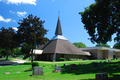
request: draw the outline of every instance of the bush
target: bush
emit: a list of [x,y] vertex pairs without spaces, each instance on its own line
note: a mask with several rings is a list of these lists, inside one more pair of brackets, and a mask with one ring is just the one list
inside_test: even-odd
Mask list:
[[64,58],[60,58],[60,61],[66,61],[66,59]]
[[117,59],[116,55],[113,55],[113,60]]
[[23,71],[26,72],[32,71],[32,68],[28,68]]
[[37,62],[33,62],[32,64],[32,68],[36,66],[39,66],[39,63]]

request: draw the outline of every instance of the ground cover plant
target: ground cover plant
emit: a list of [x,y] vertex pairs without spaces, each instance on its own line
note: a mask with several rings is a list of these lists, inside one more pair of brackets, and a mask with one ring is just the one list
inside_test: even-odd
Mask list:
[[[23,64],[19,65],[8,66],[0,67],[0,80],[9,80],[7,79],[12,80],[95,80],[95,74],[105,72],[109,73],[108,74],[109,79],[116,80],[120,80],[120,64],[119,60],[120,62],[119,58],[118,60],[113,60],[106,62],[105,61],[107,60],[90,60],[70,61],[57,62],[43,61],[34,61],[39,63],[39,66],[42,66],[43,68],[44,75],[31,76],[29,75],[32,75],[32,71],[28,71],[26,72],[25,70],[30,68],[32,67],[30,62],[27,62]],[[58,73],[53,72],[53,69],[54,71],[56,63],[59,66],[61,66],[61,72],[56,72]],[[77,69],[75,70],[70,70],[70,64],[75,64],[77,65]],[[101,63],[97,66],[94,66],[94,63]],[[3,74],[6,72],[10,72],[10,74],[5,74],[7,75]],[[64,64],[68,64],[68,66],[64,66]]]

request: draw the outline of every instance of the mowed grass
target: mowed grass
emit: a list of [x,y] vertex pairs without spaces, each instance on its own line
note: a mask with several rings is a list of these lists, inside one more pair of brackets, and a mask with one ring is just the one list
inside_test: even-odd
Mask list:
[[[40,66],[46,65],[45,66],[44,68],[43,66],[43,70],[44,74],[45,75],[29,76],[32,75],[32,71],[26,72],[24,72],[24,70],[30,68],[31,66],[31,64],[29,62],[21,65],[17,65],[9,66],[0,67],[0,80],[95,80],[95,74],[99,73],[106,72],[108,73],[109,79],[116,80],[120,80],[120,64],[119,60],[113,60],[110,62],[104,63],[105,60],[85,60],[81,61],[83,60],[79,61],[70,61],[56,62],[52,62],[40,61],[36,61],[39,62]],[[56,64],[62,68],[62,72],[55,73],[51,71],[53,71],[55,67],[52,67]],[[70,64],[75,64],[77,65],[77,69],[75,70],[70,70]],[[102,62],[99,66],[95,67],[94,66],[92,63],[93,62],[97,62],[99,63],[100,61]],[[105,70],[101,70],[102,67],[106,67],[106,69]],[[5,74],[7,75],[3,74],[6,72],[10,72],[10,74]],[[63,66],[65,63],[69,65],[67,66]],[[21,73],[16,73],[19,72]],[[82,65],[79,65],[80,64]]]

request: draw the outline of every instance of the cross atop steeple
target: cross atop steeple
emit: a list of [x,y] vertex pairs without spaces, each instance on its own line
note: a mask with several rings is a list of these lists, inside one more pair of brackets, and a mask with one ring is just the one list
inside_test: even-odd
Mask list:
[[61,27],[60,18],[58,16],[58,20],[56,30],[55,35],[62,35],[62,31]]

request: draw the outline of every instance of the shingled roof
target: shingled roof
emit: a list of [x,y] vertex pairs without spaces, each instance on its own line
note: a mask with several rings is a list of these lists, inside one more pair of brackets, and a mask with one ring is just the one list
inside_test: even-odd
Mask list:
[[89,55],[85,53],[81,50],[68,41],[64,36],[62,36],[61,24],[60,23],[60,19],[58,16],[57,28],[56,29],[55,36],[48,42],[44,45],[41,46],[37,49],[43,50],[43,54],[53,53],[60,54],[67,54],[82,55]]

